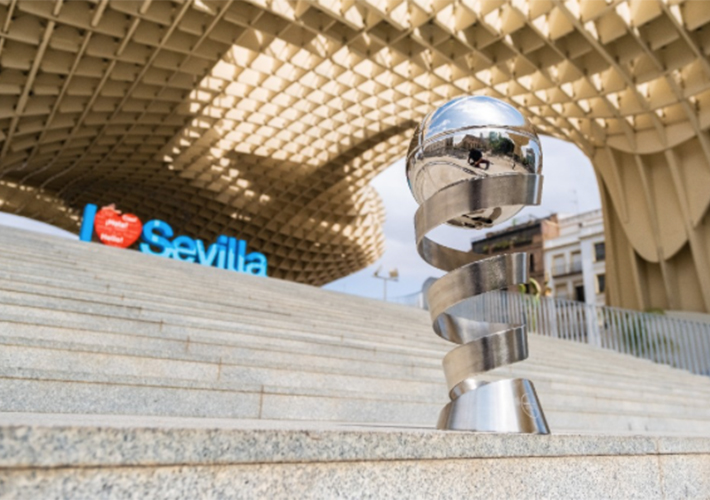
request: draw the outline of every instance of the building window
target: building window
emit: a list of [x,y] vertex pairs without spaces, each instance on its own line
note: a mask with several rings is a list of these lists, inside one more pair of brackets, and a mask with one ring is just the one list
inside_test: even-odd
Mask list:
[[595,260],[596,262],[600,262],[605,260],[605,242],[594,243]]
[[582,271],[582,261],[581,252],[577,251],[573,252],[572,253],[572,262],[571,273],[577,273]]
[[530,254],[529,259],[529,270],[530,272],[534,272],[535,270],[535,263],[534,254]]
[[600,274],[596,276],[597,286],[597,293],[601,293],[600,294],[605,292],[605,274]]
[[585,302],[585,296],[584,285],[582,284],[575,284],[574,288],[575,290],[575,300],[581,302]]
[[565,284],[563,285],[559,285],[555,286],[555,290],[554,294],[556,298],[563,299],[567,299],[567,285]]
[[561,275],[566,273],[565,264],[565,255],[560,254],[553,256],[553,267],[552,271],[555,276]]

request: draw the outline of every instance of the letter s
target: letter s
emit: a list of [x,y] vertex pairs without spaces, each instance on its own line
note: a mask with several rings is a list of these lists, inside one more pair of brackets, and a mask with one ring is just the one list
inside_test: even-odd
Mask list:
[[[173,247],[171,241],[167,239],[172,237],[174,233],[170,225],[160,220],[153,220],[146,223],[143,228],[142,236],[145,242],[140,244],[140,251],[147,254],[168,257],[172,257]],[[152,250],[151,245],[157,247],[162,250],[158,251]]]

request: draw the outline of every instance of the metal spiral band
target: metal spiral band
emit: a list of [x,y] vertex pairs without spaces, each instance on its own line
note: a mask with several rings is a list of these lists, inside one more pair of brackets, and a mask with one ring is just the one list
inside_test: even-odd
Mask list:
[[442,338],[460,345],[445,355],[443,364],[451,401],[441,412],[437,428],[443,429],[548,434],[549,429],[532,383],[525,379],[511,379],[489,382],[475,379],[474,375],[525,359],[528,355],[526,326],[482,322],[457,315],[457,306],[472,296],[527,281],[527,253],[514,253],[490,257],[457,250],[438,244],[425,236],[438,226],[483,209],[496,206],[533,205],[540,203],[542,176],[537,174],[495,175],[464,180],[441,189],[420,205],[415,217],[416,238],[418,251],[422,258],[432,265],[449,273],[436,281],[429,289],[427,298],[435,332]]

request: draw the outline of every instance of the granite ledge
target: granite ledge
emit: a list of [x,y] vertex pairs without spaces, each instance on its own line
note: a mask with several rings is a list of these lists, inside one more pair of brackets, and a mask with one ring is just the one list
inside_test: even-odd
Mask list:
[[180,465],[215,465],[238,464],[416,460],[589,456],[628,456],[710,454],[710,438],[555,434],[548,436],[447,432],[415,427],[385,427],[309,422],[134,416],[8,413],[0,413],[0,469],[36,467],[80,467]]

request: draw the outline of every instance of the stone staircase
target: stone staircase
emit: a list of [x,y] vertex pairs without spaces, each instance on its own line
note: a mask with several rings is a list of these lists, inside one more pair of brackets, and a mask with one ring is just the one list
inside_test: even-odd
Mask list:
[[493,378],[521,376],[534,380],[553,433],[549,436],[503,435],[437,431],[432,428],[447,397],[440,360],[453,346],[435,337],[425,311],[340,294],[293,283],[249,276],[103,246],[55,238],[0,226],[0,499],[193,498],[705,498],[710,497],[710,379],[621,354],[537,335],[530,335],[530,359],[486,374]]
[[[144,255],[139,253],[0,227],[0,412],[137,415],[311,421],[425,427],[432,427],[447,397],[440,361],[453,346],[433,335],[427,312],[282,281],[260,278]],[[710,436],[710,379],[624,355],[566,341],[531,334],[529,360],[490,372],[491,378],[522,376],[534,381],[553,432]]]

